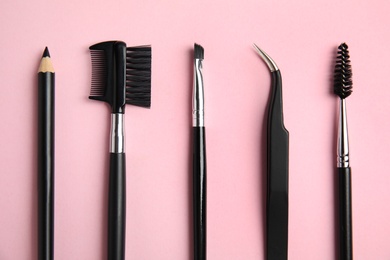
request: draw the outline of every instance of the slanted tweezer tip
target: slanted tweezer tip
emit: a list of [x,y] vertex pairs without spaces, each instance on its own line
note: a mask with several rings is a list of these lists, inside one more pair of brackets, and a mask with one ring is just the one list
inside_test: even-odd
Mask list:
[[276,64],[268,54],[262,50],[254,43],[253,42],[253,46],[259,55],[267,65],[269,68],[271,72],[273,72],[279,70],[278,66]]

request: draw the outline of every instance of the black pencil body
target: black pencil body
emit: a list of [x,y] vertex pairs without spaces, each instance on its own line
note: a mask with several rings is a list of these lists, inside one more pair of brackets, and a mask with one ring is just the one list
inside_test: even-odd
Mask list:
[[55,91],[54,84],[54,73],[48,72],[44,73],[39,71],[38,76],[38,260],[52,260],[54,252],[53,250],[54,240],[54,136],[54,115],[55,117],[54,102]]
[[351,167],[345,168],[338,168],[339,184],[339,226],[340,252],[340,260],[353,260],[352,237],[352,210],[351,187]]
[[205,134],[205,127],[193,127],[193,219],[194,251],[194,260],[206,260],[206,236],[207,238],[206,229],[206,195],[207,191],[206,172],[206,157]]

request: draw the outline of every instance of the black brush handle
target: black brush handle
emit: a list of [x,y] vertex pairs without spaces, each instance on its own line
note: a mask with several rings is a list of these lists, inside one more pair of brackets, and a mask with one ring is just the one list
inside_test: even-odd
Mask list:
[[339,214],[340,250],[340,260],[353,260],[352,237],[352,210],[351,187],[351,168],[338,168],[339,182]]
[[283,119],[283,108],[281,75],[279,71],[272,72],[272,91],[269,106],[267,142],[267,194],[267,260],[286,260],[288,257],[288,184],[289,160],[289,134],[284,126]]
[[126,189],[125,166],[125,153],[110,153],[110,162],[109,185],[108,208],[108,260],[125,260],[125,238],[126,206]]
[[194,244],[194,260],[205,260],[206,258],[206,207],[207,190],[206,179],[206,158],[205,127],[193,127],[193,222]]

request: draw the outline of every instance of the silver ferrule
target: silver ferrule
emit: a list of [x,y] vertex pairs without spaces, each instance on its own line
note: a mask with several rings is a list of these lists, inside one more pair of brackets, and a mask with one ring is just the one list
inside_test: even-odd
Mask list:
[[348,135],[347,120],[346,107],[346,103],[345,99],[340,99],[340,104],[339,125],[338,133],[337,160],[337,167],[340,168],[345,168],[349,167],[349,150]]
[[193,119],[193,126],[200,127],[204,127],[204,88],[203,84],[202,67],[202,60],[200,59],[195,59],[194,66],[194,77],[193,98],[193,109],[192,113]]
[[112,113],[111,116],[111,121],[110,142],[110,153],[124,153],[125,151],[125,146],[124,125],[124,114],[116,113]]

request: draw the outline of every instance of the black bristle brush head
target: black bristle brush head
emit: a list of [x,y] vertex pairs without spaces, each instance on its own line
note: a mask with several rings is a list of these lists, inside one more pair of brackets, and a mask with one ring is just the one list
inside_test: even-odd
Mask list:
[[125,42],[115,41],[109,41],[96,44],[90,47],[92,63],[92,75],[91,90],[89,98],[92,99],[107,102],[111,107],[113,113],[124,113],[124,104],[129,104],[149,108],[151,103],[151,46],[131,47],[127,48]]
[[127,48],[126,57],[126,103],[129,104],[143,107],[150,108],[151,104],[151,46],[140,46],[138,47],[131,47]]
[[351,95],[352,91],[352,74],[350,62],[350,58],[348,49],[348,45],[346,43],[342,43],[338,48],[336,63],[334,73],[334,93],[342,99],[344,99]]
[[203,60],[204,58],[204,48],[200,45],[195,43],[194,46],[194,59],[198,59]]

